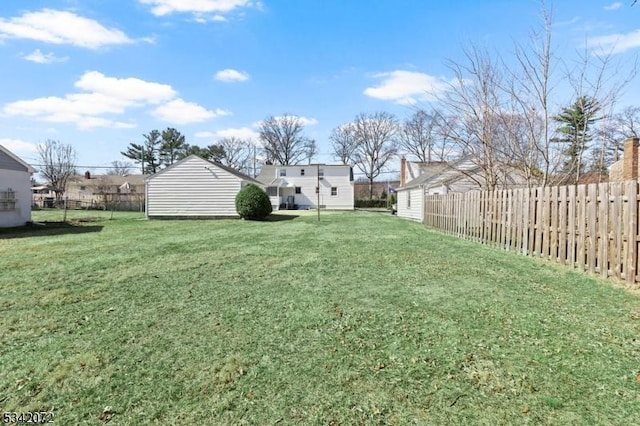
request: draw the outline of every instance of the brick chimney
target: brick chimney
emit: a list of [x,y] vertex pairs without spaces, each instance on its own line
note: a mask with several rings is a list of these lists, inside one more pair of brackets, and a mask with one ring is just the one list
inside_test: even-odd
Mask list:
[[407,169],[406,161],[406,157],[402,155],[401,159],[400,170],[400,187],[401,187],[405,186],[406,182],[406,167]]
[[623,171],[623,180],[638,180],[638,161],[640,138],[627,138],[624,143]]

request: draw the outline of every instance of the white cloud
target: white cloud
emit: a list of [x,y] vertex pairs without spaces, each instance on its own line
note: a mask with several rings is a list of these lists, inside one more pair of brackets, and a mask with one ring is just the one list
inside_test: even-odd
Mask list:
[[117,29],[105,27],[96,21],[82,17],[71,12],[46,9],[39,11],[25,13],[21,16],[8,19],[0,17],[0,40],[9,38],[26,39],[55,44],[68,44],[91,49],[95,49],[109,45],[131,43],[132,41],[125,33]]
[[211,138],[215,137],[215,133],[208,131],[200,131],[198,132],[197,132],[193,135],[197,138]]
[[241,8],[253,6],[252,0],[138,0],[143,4],[150,5],[152,13],[157,16],[163,16],[175,13],[191,13],[197,16],[198,19],[202,19],[202,14],[214,14],[212,19],[217,21],[224,20],[223,14],[228,13]]
[[148,82],[137,78],[128,78],[120,79],[106,76],[100,72],[94,71],[88,71],[75,84],[75,86],[86,91],[102,94],[109,98],[114,99],[121,100],[127,103],[131,102],[135,103],[139,102],[158,103],[171,99],[176,95],[175,90],[169,85],[152,82]]
[[621,53],[634,48],[640,47],[640,30],[636,30],[629,33],[623,34],[614,34],[589,38],[587,41],[587,46],[592,49],[595,53],[602,54],[614,54]]
[[32,154],[37,151],[37,144],[17,139],[4,138],[0,138],[0,144],[6,148],[13,153],[19,156]]
[[402,105],[411,105],[423,100],[427,102],[435,101],[437,96],[447,91],[450,83],[441,78],[434,77],[424,73],[401,70],[396,70],[390,72],[380,73],[373,76],[381,80],[380,84],[374,87],[370,87],[364,90],[365,95],[376,99],[389,100]]
[[259,138],[259,134],[255,131],[250,128],[246,127],[239,128],[229,128],[217,131],[213,136],[217,138],[228,138],[233,137],[244,140],[256,140]]
[[47,64],[55,62],[64,62],[68,60],[68,57],[56,57],[54,53],[52,52],[44,54],[40,49],[36,49],[31,53],[27,55],[22,56],[25,60],[41,64]]
[[306,126],[310,126],[318,124],[318,120],[314,118],[312,118],[302,117],[301,115],[300,119],[302,124]]
[[621,2],[615,2],[604,7],[604,10],[608,11],[612,11],[620,9],[623,5]]
[[181,99],[176,99],[158,107],[153,111],[153,115],[160,120],[175,124],[185,124],[201,122],[220,116],[230,115],[229,112],[221,109],[217,109],[214,111],[209,110],[195,103],[187,102]]
[[[12,102],[5,105],[2,111],[7,116],[24,116],[33,117],[41,121],[59,123],[74,123],[78,128],[87,129],[99,127],[128,128],[135,127],[135,123],[115,120],[103,115],[121,115],[132,108],[158,104],[169,101],[175,98],[177,92],[169,85],[146,81],[135,78],[113,78],[96,71],[87,71],[74,85],[85,92],[68,94],[63,97],[52,96]],[[199,107],[202,111],[198,110],[196,105],[177,99],[166,105],[177,107],[183,106],[186,112],[192,114],[198,121],[202,121],[204,108]],[[223,111],[210,112],[213,116],[225,113]]]
[[216,80],[224,82],[241,82],[249,80],[250,77],[248,73],[232,69],[225,69],[217,72],[214,77]]

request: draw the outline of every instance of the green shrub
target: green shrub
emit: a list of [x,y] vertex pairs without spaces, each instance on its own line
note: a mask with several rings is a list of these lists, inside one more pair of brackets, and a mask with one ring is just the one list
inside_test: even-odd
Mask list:
[[366,199],[360,199],[355,201],[355,207],[358,208],[386,208],[387,206],[387,200],[373,199],[372,200]]
[[241,218],[252,220],[260,220],[265,218],[272,212],[272,208],[270,200],[266,192],[254,184],[249,184],[241,189],[236,196],[235,201],[236,209]]

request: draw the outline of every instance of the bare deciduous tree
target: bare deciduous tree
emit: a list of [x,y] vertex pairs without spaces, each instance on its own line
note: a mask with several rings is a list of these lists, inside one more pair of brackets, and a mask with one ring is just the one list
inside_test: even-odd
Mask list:
[[310,139],[303,134],[304,128],[303,120],[298,116],[287,114],[277,117],[271,116],[261,122],[258,129],[259,137],[264,146],[264,152],[267,159],[277,164],[286,165],[295,164],[308,157]]
[[214,145],[222,149],[223,153],[219,161],[223,164],[239,171],[245,172],[249,171],[253,147],[252,142],[235,137],[228,137],[220,140]]
[[313,139],[308,139],[306,144],[305,145],[305,154],[308,164],[312,164],[311,163],[314,157],[318,154],[318,150],[316,141]]
[[500,144],[505,141],[499,137],[500,125],[500,113],[503,108],[503,96],[502,92],[503,76],[494,57],[486,51],[474,46],[464,50],[465,61],[460,63],[449,61],[448,66],[454,75],[454,80],[450,85],[449,90],[441,97],[440,102],[444,107],[448,116],[456,118],[448,121],[448,133],[465,155],[479,167],[482,172],[485,188],[491,190],[496,188],[503,163],[505,149]]
[[438,135],[438,120],[437,113],[433,112],[428,112],[422,109],[419,109],[401,124],[399,132],[399,144],[409,155],[414,157],[421,162],[432,162],[433,153]]
[[134,166],[129,162],[116,160],[111,162],[111,166],[108,170],[106,174],[109,175],[122,176],[130,174]]
[[[604,53],[596,51],[585,46],[584,51],[578,55],[576,60],[571,64],[567,64],[565,68],[566,79],[573,90],[574,99],[591,98],[597,100],[599,108],[589,113],[585,118],[594,121],[603,119],[606,126],[608,116],[612,117],[622,90],[633,80],[637,73],[637,62],[630,67],[623,62],[614,60],[614,56],[610,53]],[[606,174],[607,140],[602,137],[597,145],[592,146],[589,153],[592,160],[589,168],[602,174]],[[582,138],[589,137],[586,131]],[[587,138],[583,142],[586,146]]]
[[525,46],[519,44],[515,44],[515,56],[517,68],[509,74],[510,80],[504,85],[510,99],[511,108],[516,111],[519,118],[517,124],[524,132],[521,136],[521,140],[518,146],[512,147],[511,152],[515,159],[515,163],[523,172],[530,184],[534,177],[539,177],[541,186],[546,186],[550,177],[557,169],[561,162],[557,151],[552,143],[552,133],[551,129],[552,117],[550,102],[554,87],[553,79],[555,71],[555,58],[552,54],[552,28],[553,14],[551,9],[546,7],[545,1],[541,1],[541,15],[542,21],[541,28],[532,32],[529,45]]
[[71,145],[64,144],[59,141],[49,139],[42,144],[38,145],[37,149],[39,160],[41,167],[39,171],[45,178],[52,187],[55,192],[56,200],[59,204],[67,188],[67,182],[70,177],[76,174],[77,153]]
[[598,138],[602,141],[604,152],[604,165],[608,166],[622,158],[624,141],[627,137],[640,137],[640,107],[634,106],[627,106],[626,108],[610,117],[605,116],[601,125],[597,131]]
[[351,123],[345,123],[333,129],[329,138],[332,142],[333,156],[345,165],[350,165],[354,163],[354,157],[357,146],[355,138],[354,125]]
[[385,112],[378,112],[370,114],[362,114],[358,115],[352,124],[353,126],[354,137],[357,147],[355,151],[355,164],[364,174],[369,181],[369,197],[373,198],[373,181],[378,177],[389,161],[397,154],[398,146],[398,123],[396,119],[392,114]]

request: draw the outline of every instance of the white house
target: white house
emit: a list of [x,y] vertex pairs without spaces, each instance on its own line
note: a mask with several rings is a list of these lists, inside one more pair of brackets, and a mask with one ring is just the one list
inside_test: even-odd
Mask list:
[[31,220],[31,204],[32,200],[31,185],[31,177],[35,170],[29,165],[0,144],[0,227],[12,227],[24,225]]
[[[257,179],[265,185],[274,210],[283,209],[315,209],[318,205],[318,197],[320,208],[339,210],[354,210],[354,187],[353,172],[351,166],[345,165],[315,165],[264,165]],[[319,192],[315,191],[319,187]]]
[[[439,175],[449,167],[446,163],[438,162],[431,164],[420,163],[420,167],[412,167],[406,164],[403,158],[401,165],[401,186],[396,189],[396,197],[397,213],[398,217],[419,221],[423,221],[424,211],[424,203],[425,187],[431,179]],[[406,182],[406,172],[413,169],[416,174],[411,173],[412,179]]]
[[[419,175],[413,179],[403,184],[407,171],[411,169],[405,160],[401,160],[401,186],[397,190],[397,213],[398,217],[419,221],[424,219],[424,196],[432,194],[463,193],[461,192],[478,191],[484,188],[485,178],[481,168],[470,158],[464,158],[454,163],[439,162],[427,163],[419,163]],[[498,187],[502,189],[523,187],[527,186],[526,180],[518,170],[507,166],[500,170],[498,177]]]
[[195,155],[191,155],[146,178],[146,217],[151,218],[174,217],[209,218],[222,217],[239,217],[235,207],[235,198],[240,189],[251,182],[262,187],[261,183],[252,178],[226,166],[205,160]]

